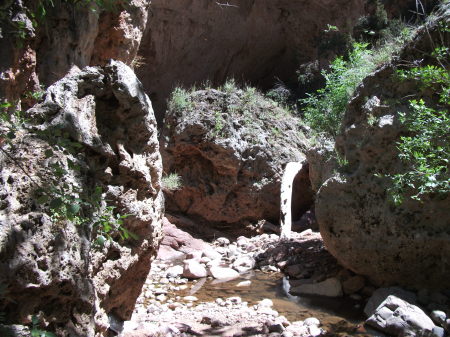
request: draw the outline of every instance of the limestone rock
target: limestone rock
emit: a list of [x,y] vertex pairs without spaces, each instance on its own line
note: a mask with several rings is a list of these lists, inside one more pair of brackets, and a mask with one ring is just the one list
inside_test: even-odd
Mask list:
[[413,292],[407,291],[401,288],[397,287],[391,287],[387,288],[380,288],[374,291],[366,304],[364,308],[364,312],[368,317],[371,316],[379,305],[386,300],[386,298],[390,296],[394,296],[404,300],[409,303],[415,303],[417,299],[415,294]]
[[216,279],[222,280],[223,279],[233,279],[239,277],[239,273],[236,270],[229,268],[217,266],[214,266],[209,269],[211,275]]
[[[17,133],[16,147],[7,150],[22,163],[26,163],[27,176],[8,156],[1,155],[0,181],[2,194],[0,212],[0,282],[5,285],[8,296],[0,300],[0,310],[7,313],[6,322],[23,322],[27,316],[43,311],[44,318],[52,325],[48,328],[63,336],[70,335],[93,336],[94,331],[104,331],[108,325],[107,315],[112,314],[120,320],[129,319],[150,267],[150,263],[161,237],[161,223],[163,203],[160,181],[162,168],[158,147],[156,126],[150,101],[132,70],[122,63],[113,61],[107,67],[99,68],[73,69],[67,76],[50,87],[43,102],[26,112],[32,124]],[[80,151],[85,155],[74,157],[53,148],[55,154],[69,172],[60,182],[67,182],[87,192],[94,186],[101,186],[110,205],[114,205],[120,214],[131,214],[124,220],[124,227],[136,235],[137,239],[105,243],[103,247],[94,248],[91,244],[95,234],[91,228],[78,226],[70,221],[55,223],[36,202],[35,189],[50,180],[48,167],[54,159],[46,157],[45,152],[49,147],[47,140],[36,136],[33,130],[63,130],[71,140],[81,144]],[[67,163],[69,159],[82,167],[80,172],[70,169]]]
[[389,296],[385,301],[381,303],[375,311],[373,315],[366,320],[367,324],[372,326],[375,328],[394,336],[402,336],[406,335],[415,336],[424,336],[428,333],[432,332],[435,326],[431,319],[418,307],[410,304],[407,302],[395,296]]
[[[323,239],[328,250],[342,265],[358,274],[366,276],[375,284],[384,286],[394,284],[419,288],[444,288],[450,277],[450,269],[447,262],[450,258],[450,236],[448,228],[450,221],[450,195],[427,195],[422,203],[407,197],[401,205],[395,206],[389,197],[388,190],[393,186],[389,179],[380,178],[376,173],[391,175],[403,171],[408,167],[399,158],[397,143],[406,132],[397,113],[410,111],[409,102],[403,98],[417,93],[417,83],[399,82],[396,76],[396,65],[389,64],[382,67],[366,78],[357,90],[348,107],[341,126],[341,134],[337,140],[336,146],[341,156],[349,162],[344,171],[331,177],[322,184],[317,195],[315,211]],[[427,31],[423,30],[400,55],[399,60],[412,63],[423,58],[423,53],[431,53],[434,48],[430,36],[439,42],[439,34],[433,24]],[[320,167],[310,162],[312,172],[320,171]],[[371,125],[368,121],[370,116],[376,119],[376,123]],[[450,10],[445,18],[440,18],[448,23]],[[428,97],[421,97],[426,101]]]
[[341,282],[336,278],[330,278],[322,282],[307,284],[302,284],[296,287],[290,288],[290,293],[294,295],[314,295],[332,297],[339,297],[343,295]]
[[[161,137],[163,161],[166,172],[175,172],[181,176],[182,187],[177,190],[166,193],[166,206],[168,210],[182,212],[188,216],[202,219],[210,225],[214,223],[230,223],[242,226],[243,221],[257,221],[263,219],[278,222],[280,210],[280,187],[283,165],[291,161],[301,161],[305,158],[302,152],[306,141],[301,135],[297,120],[256,92],[233,88],[226,92],[212,89],[193,92],[187,98],[190,103],[180,108],[174,108],[168,111]],[[244,114],[238,110],[246,106],[248,98],[253,101]]]
[[207,271],[205,267],[197,261],[190,259],[192,260],[188,260],[184,261],[183,273],[182,276],[191,279],[195,279],[202,278],[207,276]]

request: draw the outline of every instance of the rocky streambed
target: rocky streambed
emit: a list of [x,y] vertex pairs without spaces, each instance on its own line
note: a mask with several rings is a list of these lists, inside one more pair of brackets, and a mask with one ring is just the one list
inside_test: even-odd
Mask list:
[[[141,336],[318,336],[384,336],[364,324],[363,308],[374,304],[387,293],[394,293],[401,297],[415,296],[417,301],[417,295],[398,288],[383,288],[377,289],[361,276],[355,275],[339,266],[324,247],[319,233],[308,230],[293,234],[293,239],[281,243],[277,234],[261,234],[250,238],[241,236],[234,240],[221,237],[209,243],[194,238],[165,219],[164,226],[166,236],[139,298],[131,320],[115,327],[122,337]],[[429,307],[443,307],[449,300],[441,292],[440,299],[441,305],[429,303]],[[427,322],[427,315],[417,317],[420,322]],[[436,331],[443,328],[432,323]]]

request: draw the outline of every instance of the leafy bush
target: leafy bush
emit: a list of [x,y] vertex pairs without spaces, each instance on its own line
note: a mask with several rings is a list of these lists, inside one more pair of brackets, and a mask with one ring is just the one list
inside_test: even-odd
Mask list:
[[367,75],[375,69],[377,65],[372,61],[372,51],[367,49],[367,44],[359,43],[353,44],[353,50],[349,53],[348,58],[338,57],[331,63],[329,71],[323,71],[322,74],[326,81],[326,86],[315,93],[300,101],[304,106],[304,118],[313,130],[328,137],[333,138],[338,134],[340,124],[348,102],[356,88]]
[[[401,137],[397,145],[399,152],[399,157],[408,167],[407,171],[388,176],[393,180],[393,187],[389,190],[395,204],[400,204],[406,195],[410,195],[412,199],[423,200],[424,195],[431,194],[444,195],[450,192],[450,104],[450,76],[448,68],[442,64],[438,66],[427,65],[406,70],[398,70],[399,75],[402,80],[411,80],[416,81],[420,89],[417,95],[431,88],[438,96],[438,101],[426,103],[423,98],[409,100],[410,108],[408,113],[399,113],[400,119],[410,134]],[[437,47],[433,53],[438,61],[442,55],[443,47]],[[450,55],[447,48],[447,60]]]
[[304,106],[304,119],[314,131],[328,138],[335,138],[339,131],[341,122],[348,102],[363,79],[376,69],[380,65],[389,61],[395,53],[399,51],[402,45],[413,36],[412,31],[406,27],[398,37],[392,39],[377,48],[370,50],[367,43],[354,43],[352,49],[346,58],[339,56],[331,63],[329,71],[324,70],[322,73],[326,82],[325,87],[313,94],[309,94],[307,98],[300,100],[300,104]]

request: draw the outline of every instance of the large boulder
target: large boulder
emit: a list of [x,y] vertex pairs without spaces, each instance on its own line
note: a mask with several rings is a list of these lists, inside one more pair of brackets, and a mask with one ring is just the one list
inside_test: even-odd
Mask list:
[[[337,150],[349,163],[322,184],[316,199],[316,215],[326,247],[338,260],[341,264],[357,273],[366,275],[377,284],[397,284],[414,287],[445,288],[450,278],[450,234],[449,230],[450,216],[450,195],[427,194],[421,202],[407,197],[401,205],[395,205],[387,192],[392,186],[391,180],[385,177],[403,171],[409,167],[399,159],[397,143],[407,133],[399,118],[399,112],[410,113],[408,98],[420,93],[427,102],[436,101],[433,92],[421,91],[415,81],[400,81],[396,73],[396,63],[383,66],[365,79],[350,102],[341,127],[341,135],[337,140]],[[400,55],[401,64],[415,64],[416,60],[429,61],[423,53],[434,49],[433,39],[440,41],[439,34],[436,30],[436,24],[431,24],[426,31],[422,30],[414,40]],[[320,172],[320,167],[315,167],[314,162],[310,162],[312,172]],[[450,13],[448,9],[444,20],[448,21]]]
[[230,84],[227,89],[220,90],[210,89],[187,93],[179,91],[173,101],[180,100],[186,103],[176,105],[172,104],[167,114],[161,138],[164,167],[166,174],[175,173],[181,176],[182,187],[166,194],[166,206],[168,210],[182,212],[190,216],[216,223],[238,223],[244,221],[256,221],[262,219],[278,222],[280,211],[280,184],[284,166],[291,161],[304,161],[304,156],[301,150],[305,148],[305,140],[298,126],[298,120],[251,88],[238,89]]
[[[18,130],[12,146],[4,144],[0,159],[1,206],[0,211],[0,282],[6,289],[0,300],[0,311],[6,313],[6,323],[29,324],[31,315],[37,314],[51,324],[48,328],[63,336],[94,336],[94,331],[103,332],[108,328],[108,318],[123,320],[130,318],[136,300],[150,268],[150,263],[161,237],[161,223],[163,208],[163,198],[160,185],[162,167],[157,138],[156,124],[150,101],[132,70],[120,62],[111,61],[105,68],[88,67],[82,70],[74,67],[69,74],[48,89],[45,101],[27,112],[28,123],[25,128]],[[103,189],[102,206],[115,206],[114,213],[129,214],[124,220],[123,227],[137,236],[120,241],[119,233],[111,231],[112,240],[92,245],[98,236],[99,226],[92,228],[92,222],[77,224],[68,217],[52,214],[47,205],[38,205],[39,187],[51,194],[53,186],[65,192],[64,198],[76,192],[88,199],[97,185]],[[59,179],[59,184],[52,183],[55,161],[65,172]],[[77,144],[78,154],[68,150],[71,144]],[[92,209],[86,206],[83,210],[88,216]]]

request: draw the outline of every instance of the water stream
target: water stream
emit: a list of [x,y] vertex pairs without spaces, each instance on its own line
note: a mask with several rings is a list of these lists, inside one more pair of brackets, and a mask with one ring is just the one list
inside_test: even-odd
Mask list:
[[[362,309],[363,304],[358,301],[349,298],[306,297],[293,296],[288,293],[289,281],[280,274],[269,274],[261,272],[254,272],[241,278],[226,282],[221,282],[217,280],[203,280],[199,281],[190,289],[186,291],[185,295],[195,295],[201,301],[209,302],[219,298],[226,298],[234,296],[239,296],[242,300],[247,302],[252,305],[265,298],[269,298],[273,301],[274,305],[273,309],[284,315],[290,322],[302,320],[311,317],[315,317],[320,320],[323,328],[328,331],[333,331],[327,336],[374,336],[363,329],[361,324],[364,320]],[[251,286],[239,287],[236,284],[246,280],[251,280]]]

